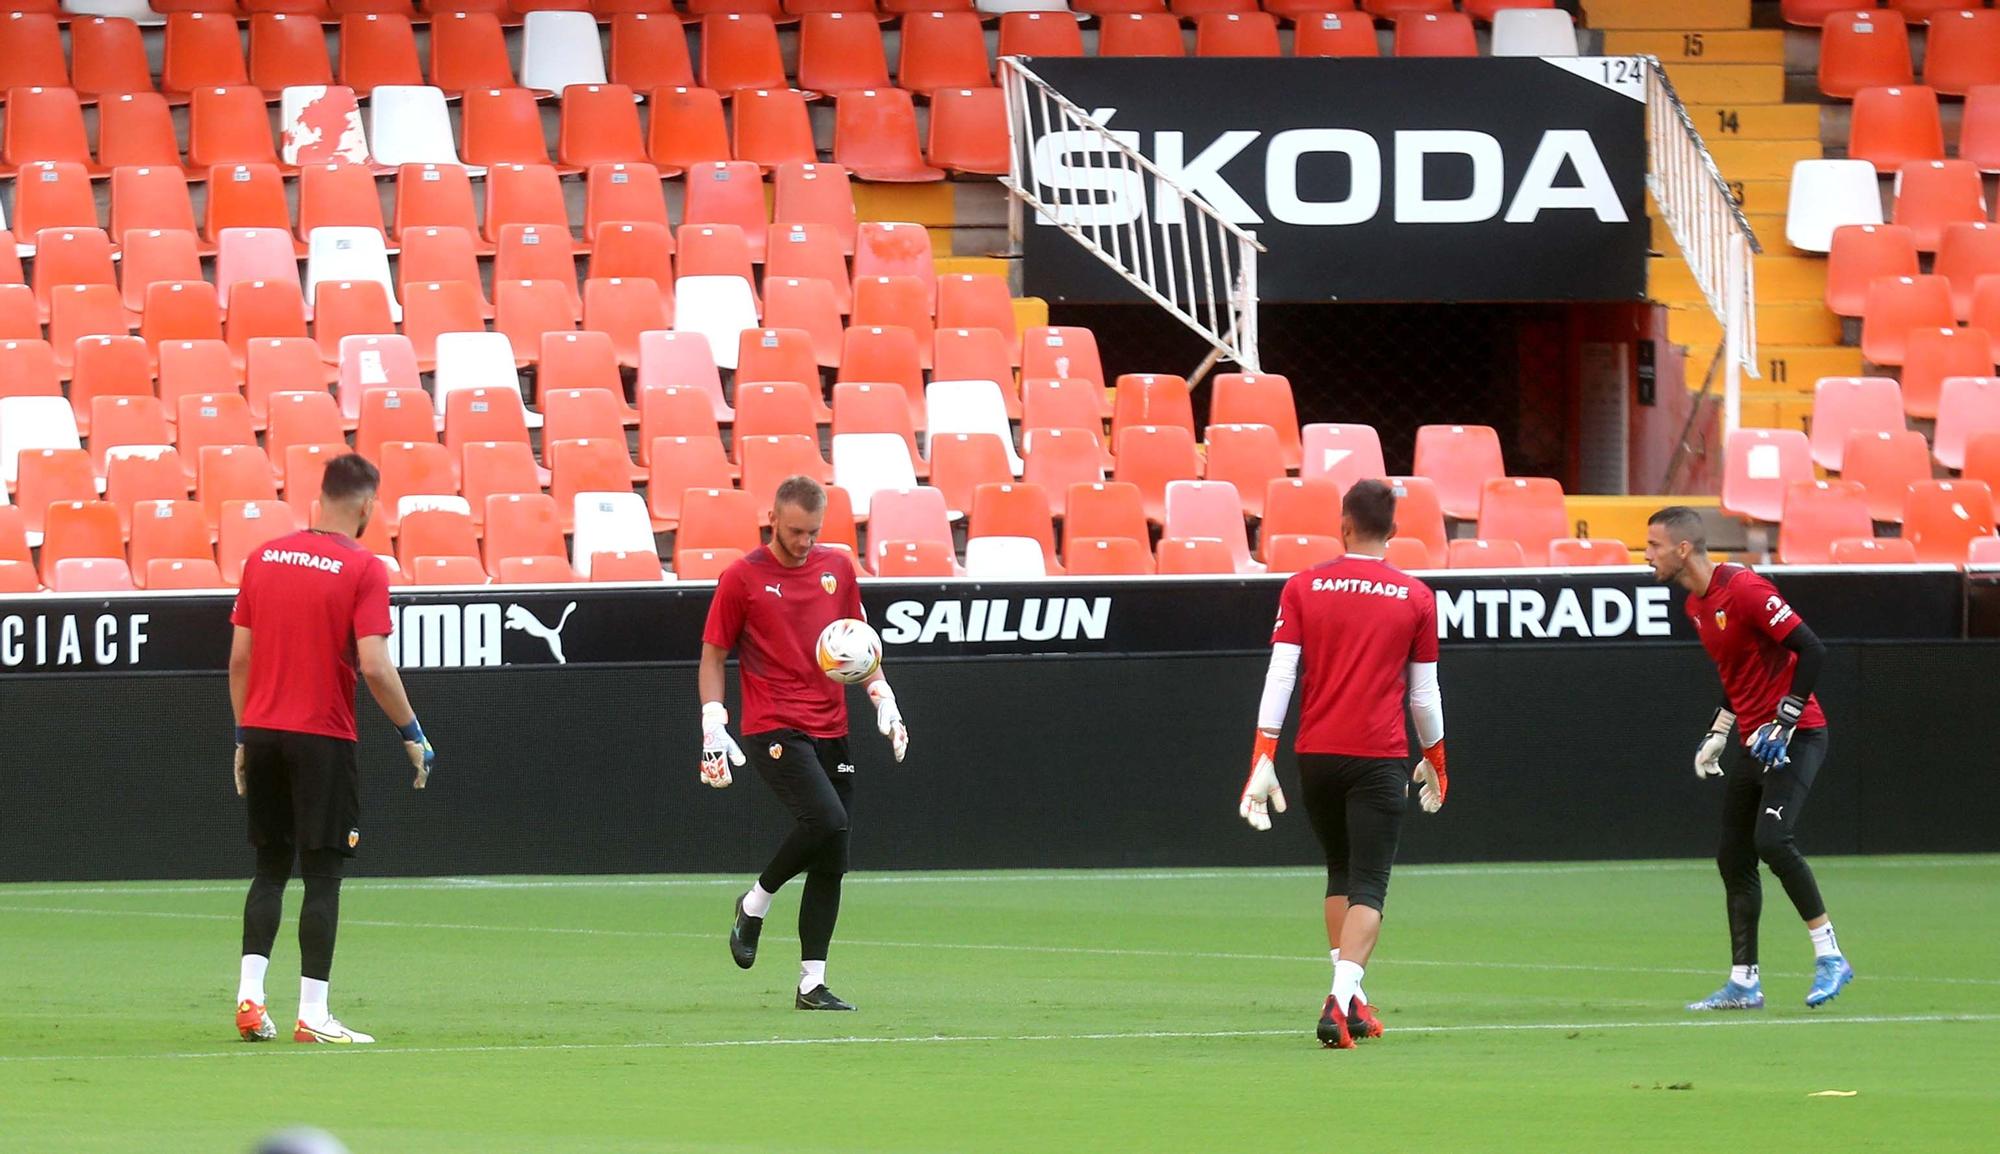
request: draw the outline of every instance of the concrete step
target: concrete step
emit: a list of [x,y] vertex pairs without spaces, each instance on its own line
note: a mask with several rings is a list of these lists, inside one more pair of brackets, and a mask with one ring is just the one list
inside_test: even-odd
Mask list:
[[1750,28],[1751,0],[1584,0],[1585,21],[1590,28],[1601,30],[1740,30]]
[[[1566,517],[1579,536],[1620,539],[1633,549],[1644,549],[1648,518],[1667,502],[1658,496],[1571,495],[1565,497]],[[1674,497],[1672,502],[1697,507],[1717,508],[1720,498],[1698,496]]]
[[1785,77],[1781,64],[1707,64],[1678,62],[1667,64],[1667,75],[1683,102],[1689,104],[1732,103],[1754,105],[1775,105],[1785,101]]
[[1783,66],[1785,59],[1785,37],[1783,32],[1774,30],[1641,31],[1617,30],[1606,32],[1604,53],[1608,55],[1644,54],[1657,56],[1665,63],[1690,62],[1717,64],[1773,64]]
[[[1839,345],[1843,335],[1841,321],[1821,303],[1759,303],[1756,312],[1757,332],[1759,343],[1775,345]],[[1698,349],[1714,349],[1721,338],[1721,327],[1707,305],[1674,307],[1669,314],[1669,338],[1674,342]]]
[[1723,140],[1821,140],[1820,106],[1783,104],[1740,105],[1732,104],[1691,104],[1688,110],[1697,130],[1708,143]]
[[[1862,374],[1862,357],[1858,348],[1834,346],[1781,345],[1761,342],[1758,352],[1759,377],[1754,382],[1746,377],[1746,385],[1754,384],[1759,391],[1773,396],[1800,395],[1809,399],[1818,378],[1829,376],[1857,376]],[[1686,371],[1690,387],[1699,387],[1715,349],[1689,349]]]
[[1708,147],[1725,179],[1731,181],[1767,180],[1788,181],[1795,164],[1802,160],[1816,160],[1822,157],[1821,144],[1815,140],[1745,140],[1719,138],[1707,139]]
[[[1757,304],[1788,302],[1821,302],[1825,297],[1826,260],[1817,258],[1788,255],[1765,255],[1755,259],[1755,290]],[[1704,300],[1691,269],[1678,256],[1652,258],[1649,269],[1648,298],[1670,304],[1695,304]]]
[[[1780,215],[1757,215],[1746,217],[1759,241],[1769,247],[1774,237],[1781,245],[1784,232],[1784,217]],[[1654,207],[1652,221],[1652,244],[1655,251],[1663,255],[1678,255],[1680,250],[1674,241],[1665,221]]]

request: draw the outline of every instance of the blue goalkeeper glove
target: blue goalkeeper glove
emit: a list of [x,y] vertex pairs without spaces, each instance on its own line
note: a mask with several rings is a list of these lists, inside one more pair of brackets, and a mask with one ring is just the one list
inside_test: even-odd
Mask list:
[[1789,763],[1787,750],[1804,708],[1804,702],[1795,695],[1786,695],[1779,704],[1774,720],[1759,727],[1753,734],[1748,745],[1749,753],[1769,771]]
[[412,788],[420,790],[426,788],[427,779],[434,767],[435,756],[433,747],[425,735],[418,720],[414,716],[411,721],[398,729],[403,740],[406,752],[416,773]]

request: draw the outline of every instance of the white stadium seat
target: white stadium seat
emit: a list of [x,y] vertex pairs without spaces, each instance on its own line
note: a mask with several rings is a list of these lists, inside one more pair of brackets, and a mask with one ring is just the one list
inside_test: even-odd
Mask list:
[[522,87],[559,94],[570,85],[606,84],[607,80],[602,43],[595,17],[586,11],[532,11],[524,19],[519,79]]
[[635,493],[584,492],[575,494],[573,501],[575,524],[573,539],[572,564],[579,576],[588,579],[593,553],[618,551],[657,551],[645,499]]
[[1884,224],[1878,175],[1872,163],[1861,160],[1803,160],[1794,165],[1786,222],[1786,238],[1793,247],[1808,252],[1829,253],[1834,230],[1845,225]]
[[427,86],[383,86],[375,87],[369,99],[368,135],[375,163],[392,168],[408,163],[460,164],[446,101],[441,89]]
[[914,464],[907,444],[901,435],[892,433],[839,434],[832,438],[832,457],[835,484],[849,492],[857,519],[868,516],[873,495],[878,491],[890,489],[911,489],[917,487]]

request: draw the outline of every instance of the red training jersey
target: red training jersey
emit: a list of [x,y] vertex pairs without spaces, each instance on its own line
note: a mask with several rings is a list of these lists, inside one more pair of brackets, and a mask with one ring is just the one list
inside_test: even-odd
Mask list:
[[1294,575],[1283,588],[1273,641],[1301,645],[1302,714],[1295,744],[1296,752],[1382,758],[1409,756],[1404,719],[1408,664],[1438,661],[1438,628],[1434,595],[1426,585],[1376,558],[1348,555]]
[[746,734],[793,728],[820,739],[845,736],[849,729],[844,686],[825,676],[814,655],[820,633],[833,621],[844,618],[865,619],[854,566],[845,552],[816,545],[799,567],[785,567],[767,547],[758,548],[729,566],[719,579],[704,631],[704,642],[738,652],[742,700],[740,728]]
[[253,633],[248,694],[241,722],[243,726],[358,740],[354,711],[358,637],[389,635],[392,631],[386,566],[374,553],[346,536],[307,530],[277,538],[253,550],[246,561],[231,621]]
[[[1778,703],[1789,691],[1797,656],[1781,644],[1802,621],[1768,579],[1741,565],[1723,564],[1715,568],[1706,595],[1688,597],[1686,608],[1707,653],[1716,664],[1730,707],[1745,738],[1775,718]],[[1815,697],[1809,698],[1799,721],[1799,728],[1818,728],[1828,723]]]

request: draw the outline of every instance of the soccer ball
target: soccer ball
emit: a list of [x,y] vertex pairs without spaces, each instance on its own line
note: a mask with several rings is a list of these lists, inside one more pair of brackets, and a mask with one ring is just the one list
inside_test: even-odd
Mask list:
[[863,620],[844,617],[829,624],[820,634],[816,647],[816,658],[819,666],[828,678],[846,684],[860,683],[873,675],[881,663],[882,643],[876,631]]

